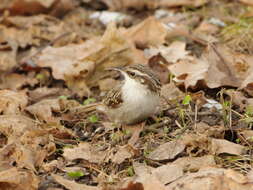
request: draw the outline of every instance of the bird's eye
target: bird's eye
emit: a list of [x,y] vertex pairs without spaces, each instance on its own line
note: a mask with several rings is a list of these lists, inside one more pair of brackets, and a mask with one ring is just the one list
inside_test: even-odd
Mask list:
[[135,73],[131,71],[127,71],[128,75],[134,77],[135,75]]

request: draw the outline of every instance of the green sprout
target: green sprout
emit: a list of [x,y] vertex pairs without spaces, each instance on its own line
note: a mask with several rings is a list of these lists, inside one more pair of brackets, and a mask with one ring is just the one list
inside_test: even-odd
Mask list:
[[87,98],[87,99],[83,101],[83,105],[86,105],[96,102],[96,99],[94,98]]
[[82,171],[75,171],[73,172],[68,172],[67,174],[70,178],[75,179],[79,178],[85,175],[84,174]]
[[40,73],[36,75],[35,77],[37,78],[35,79],[42,80],[46,77],[42,74]]
[[133,166],[131,166],[127,168],[127,175],[131,177],[134,176],[135,173],[134,170]]
[[231,101],[224,100],[222,104],[222,108],[223,118],[224,123],[226,126],[229,125],[230,119],[231,105]]
[[88,119],[91,123],[95,123],[98,122],[98,116],[96,115],[90,115],[92,116],[88,117]]
[[241,120],[247,123],[251,129],[252,125],[253,127],[253,107],[251,106],[247,106],[245,112],[243,116],[244,116],[242,120],[241,118]]
[[185,105],[189,105],[192,99],[190,95],[186,95],[183,100],[182,104]]
[[67,96],[62,95],[57,98],[61,99],[65,100],[69,97]]

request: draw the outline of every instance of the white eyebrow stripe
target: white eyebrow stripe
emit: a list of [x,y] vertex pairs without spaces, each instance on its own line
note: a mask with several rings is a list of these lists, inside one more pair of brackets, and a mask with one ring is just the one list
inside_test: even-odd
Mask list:
[[144,72],[139,72],[141,71],[134,69],[129,70],[131,71],[137,74],[137,75],[144,76],[150,76]]

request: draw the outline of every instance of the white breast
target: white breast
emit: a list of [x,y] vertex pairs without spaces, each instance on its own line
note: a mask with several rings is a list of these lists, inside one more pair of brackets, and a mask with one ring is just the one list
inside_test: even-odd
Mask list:
[[130,120],[128,121],[124,121],[124,123],[134,123],[144,119],[156,113],[159,105],[159,96],[156,94],[152,92],[144,85],[143,85],[131,78],[127,77],[126,79],[125,77],[125,82],[122,88],[123,92],[123,104],[121,110],[124,110],[122,116],[121,115],[121,120]]

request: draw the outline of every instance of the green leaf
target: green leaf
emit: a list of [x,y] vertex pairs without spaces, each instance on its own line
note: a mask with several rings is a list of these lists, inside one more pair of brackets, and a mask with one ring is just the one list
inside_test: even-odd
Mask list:
[[91,115],[88,119],[91,123],[95,123],[98,122],[98,116],[94,115]]
[[45,76],[42,74],[40,73],[36,75],[36,79],[40,80],[44,79]]
[[236,140],[236,144],[237,142],[239,144],[241,141],[238,137]]
[[84,173],[81,171],[75,171],[73,172],[69,172],[66,174],[70,177],[74,179],[77,178],[84,176]]
[[229,108],[230,106],[230,101],[225,101],[224,100],[223,105],[225,108]]
[[88,104],[96,102],[96,99],[94,98],[87,98],[87,99],[83,101],[83,105],[88,105]]
[[163,129],[164,133],[168,133],[169,132],[169,128],[168,127],[164,127]]
[[250,142],[253,142],[253,136],[249,137],[246,139]]
[[57,98],[61,99],[67,99],[69,97],[62,95]]
[[120,132],[114,132],[116,133],[112,133],[110,136],[110,137],[112,141],[117,141],[115,142],[119,141],[122,136]]
[[245,117],[247,118],[243,119],[247,124],[249,124],[253,122],[253,117]]
[[126,135],[132,134],[131,133],[131,131],[129,130],[123,130],[123,134]]
[[247,106],[246,108],[246,112],[245,112],[248,117],[249,117],[253,116],[253,107],[251,106]]
[[128,166],[127,172],[128,176],[131,176],[129,177],[134,176],[134,170],[132,166],[130,166],[129,168]]
[[181,103],[184,105],[189,105],[190,101],[192,100],[190,95],[186,95],[184,98],[183,102]]

